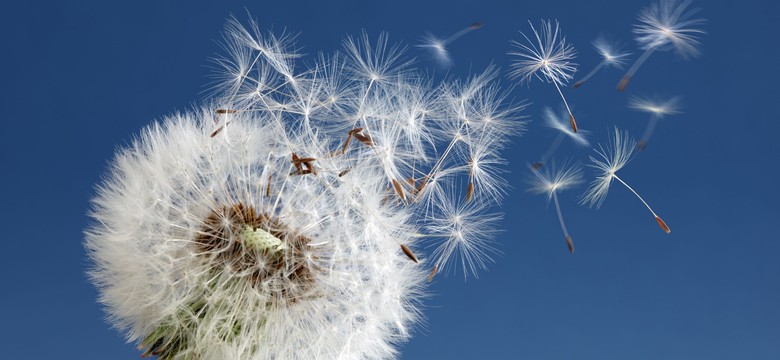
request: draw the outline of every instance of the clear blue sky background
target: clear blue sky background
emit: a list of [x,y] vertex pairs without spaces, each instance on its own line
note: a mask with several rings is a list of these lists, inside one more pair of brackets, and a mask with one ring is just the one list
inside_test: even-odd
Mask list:
[[[773,1],[697,2],[707,22],[701,58],[685,62],[670,53],[654,53],[624,94],[613,90],[622,72],[605,70],[579,90],[566,90],[582,128],[593,131],[592,141],[604,141],[613,124],[640,135],[648,117],[625,108],[629,94],[683,95],[685,113],[662,121],[648,148],[619,173],[649,200],[674,231],[666,236],[638,201],[625,189],[614,186],[600,211],[578,206],[575,200],[584,187],[562,194],[561,202],[578,250],[568,254],[552,207],[547,207],[544,198],[524,192],[525,163],[535,161],[555,135],[540,125],[541,109],[560,104],[554,88],[539,82],[514,88],[512,96],[532,102],[525,114],[535,121],[507,152],[512,171],[507,177],[515,188],[505,200],[504,231],[498,239],[503,256],[478,279],[438,278],[430,288],[434,296],[426,302],[427,322],[401,351],[405,359],[780,359],[780,267],[778,145],[780,141],[778,47],[780,8]],[[0,357],[10,359],[137,359],[140,353],[104,322],[94,288],[84,276],[87,262],[81,240],[89,201],[112,153],[153,120],[202,101],[210,59],[221,51],[216,43],[230,13],[244,20],[247,9],[265,29],[300,31],[299,44],[308,54],[339,49],[341,38],[365,29],[373,37],[387,30],[393,41],[415,44],[426,30],[444,36],[479,20],[486,25],[451,44],[455,74],[463,76],[494,63],[507,72],[509,39],[518,39],[529,19],[558,18],[568,39],[577,47],[581,76],[599,61],[589,42],[599,33],[609,33],[634,48],[631,32],[638,10],[650,1],[428,1],[196,2],[30,2],[3,1],[0,5],[0,72],[0,166],[1,216]],[[592,152],[566,144],[557,153],[585,161]],[[434,71],[434,65],[412,46],[407,54],[420,58],[417,65]]]

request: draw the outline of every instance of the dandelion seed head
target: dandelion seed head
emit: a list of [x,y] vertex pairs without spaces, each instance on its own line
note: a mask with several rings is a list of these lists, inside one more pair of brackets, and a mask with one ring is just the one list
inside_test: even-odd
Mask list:
[[451,66],[453,62],[446,47],[447,44],[442,40],[429,33],[422,38],[420,43],[415,46],[429,51],[440,67],[447,67]]
[[591,164],[588,165],[597,171],[596,178],[592,181],[587,190],[583,195],[580,202],[592,206],[600,207],[606,197],[611,183],[614,178],[616,172],[622,168],[631,160],[636,143],[630,136],[627,131],[621,131],[615,127],[614,135],[609,137],[609,143],[605,149],[600,143],[598,149],[594,149],[598,157],[590,156]]
[[635,25],[634,32],[637,41],[642,49],[675,50],[677,54],[685,58],[699,55],[700,36],[706,33],[700,27],[706,20],[692,17],[697,13],[698,9],[687,10],[692,1],[688,0],[681,1],[677,0],[658,0],[657,2],[641,10],[638,17],[639,24]]
[[534,35],[534,39],[529,38],[525,33],[521,32],[526,41],[525,43],[512,40],[512,44],[517,50],[509,52],[509,55],[517,57],[511,65],[510,77],[518,79],[522,82],[530,82],[531,78],[535,77],[542,81],[555,83],[561,85],[566,84],[572,77],[578,64],[572,62],[576,53],[572,45],[566,42],[565,37],[561,34],[557,20],[542,20],[538,31],[529,20],[529,24]]
[[681,113],[681,105],[682,99],[679,97],[674,97],[666,99],[632,96],[629,100],[628,107],[636,110],[650,113],[654,116],[661,117],[668,115],[675,115]]
[[565,162],[559,166],[553,162],[552,164],[541,169],[535,169],[529,165],[530,171],[534,177],[530,180],[529,192],[547,195],[548,200],[552,199],[554,193],[569,189],[582,183],[583,179],[581,166],[571,162]]
[[[458,262],[468,276],[485,267],[495,253],[492,243],[496,216],[488,211],[505,188],[494,165],[503,163],[499,151],[522,122],[514,112],[523,108],[505,103],[507,97],[493,85],[495,69],[473,77],[469,82],[436,85],[409,67],[399,46],[389,46],[386,34],[373,43],[366,36],[344,40],[345,52],[319,58],[307,68],[298,68],[291,37],[262,33],[254,22],[246,29],[233,19],[228,23],[225,49],[232,55],[216,61],[222,71],[210,102],[197,111],[173,115],[147,127],[131,145],[118,151],[92,202],[92,225],[86,232],[85,244],[94,265],[90,273],[113,324],[147,355],[168,359],[316,359],[351,358],[384,359],[396,355],[396,346],[410,337],[412,327],[419,321],[424,282],[432,261],[443,270]],[[455,186],[469,175],[478,187],[468,205],[450,205],[464,198]],[[430,239],[429,245],[437,247],[430,259],[421,252],[422,239]]]
[[563,107],[562,111],[556,114],[550,107],[545,107],[543,110],[544,125],[557,130],[561,132],[574,141],[577,145],[584,146],[589,146],[590,144],[587,138],[589,132],[586,130],[578,130],[576,133],[572,131],[569,121],[569,115],[567,110]]
[[598,36],[593,42],[593,46],[605,62],[605,64],[620,68],[624,65],[631,53],[620,49],[617,44],[608,40],[607,36]]

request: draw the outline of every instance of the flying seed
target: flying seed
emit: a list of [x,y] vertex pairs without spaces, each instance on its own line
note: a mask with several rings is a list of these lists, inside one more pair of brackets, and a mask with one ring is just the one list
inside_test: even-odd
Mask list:
[[436,264],[433,268],[431,272],[429,274],[427,278],[428,282],[432,282],[433,278],[434,278],[438,271],[438,264]]
[[406,245],[402,244],[400,245],[402,250],[407,257],[416,263],[420,263],[419,262],[417,258],[414,254]]

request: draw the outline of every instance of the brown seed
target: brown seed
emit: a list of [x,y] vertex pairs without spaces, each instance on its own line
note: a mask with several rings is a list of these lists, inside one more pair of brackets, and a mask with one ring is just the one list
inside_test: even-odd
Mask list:
[[585,82],[581,81],[577,81],[573,86],[573,88],[578,88]]
[[266,197],[270,197],[271,189],[271,185],[272,175],[269,175],[268,177],[268,181],[266,189]]
[[427,175],[426,174],[418,185],[416,190],[418,194],[424,187],[427,183],[429,179],[429,176]]
[[230,114],[239,112],[237,110],[229,109],[217,109],[216,112],[218,114]]
[[303,163],[304,165],[310,173],[316,176],[318,175],[318,173],[316,169],[309,161]]
[[438,264],[436,264],[433,268],[431,272],[429,274],[427,278],[428,282],[432,282],[432,280],[437,273],[438,271]]
[[293,152],[292,155],[292,159],[291,161],[294,165],[296,169],[296,173],[297,171],[299,173],[303,171],[300,159],[297,154]]
[[289,173],[290,176],[301,175],[313,174],[312,170],[308,169],[303,169],[299,171],[294,171]]
[[400,184],[397,180],[393,179],[392,182],[394,188],[396,193],[397,193],[404,203],[405,205],[406,203],[406,197],[404,192],[403,189]]
[[[224,126],[221,126],[218,128],[210,134],[210,137],[214,137],[218,134],[223,130]],[[225,125],[225,126],[230,123],[228,121]]]
[[347,138],[342,148],[341,154],[342,152],[342,154],[346,153],[346,151],[351,141],[352,136],[351,132],[350,134],[348,134]]
[[406,245],[402,244],[400,245],[402,250],[407,257],[416,263],[420,263],[419,262],[417,258],[414,254]]
[[628,84],[631,78],[631,76],[624,76],[620,81],[616,89],[621,92],[624,91]]
[[370,136],[369,135],[365,135],[358,133],[353,134],[353,135],[356,139],[369,146],[373,146],[373,142]]
[[293,162],[304,163],[304,164],[310,162],[316,161],[316,158],[313,158],[309,157],[307,158],[298,158],[297,160],[293,160]]
[[573,255],[574,249],[574,245],[571,236],[568,236],[567,234],[566,239],[567,245],[569,249],[570,253],[572,253]]
[[672,231],[670,229],[662,219],[656,215],[655,218],[659,226],[668,234]]
[[473,182],[469,182],[467,189],[466,198],[466,202],[470,202],[473,196],[474,189],[474,185]]
[[538,170],[542,168],[544,164],[541,162],[536,162],[532,164],[533,169]]
[[645,149],[647,145],[647,142],[643,140],[641,140],[636,144],[637,149],[641,151]]
[[578,129],[574,116],[571,113],[570,115],[570,122],[572,129],[573,132],[576,133]]
[[345,175],[351,171],[351,169],[346,169],[342,171],[338,174],[338,177],[341,177]]
[[410,186],[410,191],[412,195],[416,195],[417,194],[416,185],[416,179],[413,178],[415,177],[411,177],[407,179],[407,182]]

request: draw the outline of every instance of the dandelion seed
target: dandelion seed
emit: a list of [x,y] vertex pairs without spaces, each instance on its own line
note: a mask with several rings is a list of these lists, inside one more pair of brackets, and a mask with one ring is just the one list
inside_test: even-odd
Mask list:
[[622,132],[616,128],[614,136],[610,138],[610,144],[606,149],[599,145],[599,149],[595,150],[600,158],[590,157],[591,162],[590,166],[596,169],[599,173],[581,199],[581,203],[599,207],[605,199],[613,179],[617,180],[627,188],[644,204],[654,217],[662,229],[667,233],[672,232],[669,228],[636,191],[615,174],[630,161],[635,148],[635,144],[634,140],[630,138],[627,132]]
[[660,119],[668,115],[680,114],[680,106],[681,98],[677,97],[665,100],[636,97],[631,97],[629,100],[628,107],[640,111],[650,113],[651,115],[645,130],[640,140],[637,144],[637,147],[640,151],[645,149],[649,140],[653,133],[656,126]]
[[623,51],[615,44],[607,40],[606,36],[600,36],[593,41],[593,46],[602,58],[602,61],[590,72],[582,79],[574,83],[573,87],[578,88],[582,85],[598,72],[602,68],[605,66],[613,66],[621,69],[627,57],[632,53]]
[[419,263],[419,261],[415,254],[413,253],[409,247],[403,244],[400,245],[400,246],[403,252],[408,258],[416,263]]
[[433,279],[438,272],[438,264],[435,264],[431,272],[429,274],[427,278],[428,282],[432,282]]
[[571,188],[582,183],[582,171],[580,166],[570,163],[565,163],[560,167],[556,167],[555,164],[543,171],[532,168],[531,173],[535,176],[528,191],[541,194],[546,194],[548,202],[551,200],[554,202],[560,225],[564,235],[570,253],[574,253],[574,244],[565,224],[558,199],[558,192]]
[[638,17],[639,22],[634,29],[635,39],[644,52],[640,56],[629,69],[617,85],[617,91],[624,91],[633,76],[639,68],[649,57],[653,52],[673,50],[684,59],[699,55],[699,36],[706,33],[697,27],[703,24],[706,20],[691,17],[697,13],[699,9],[686,10],[693,1],[687,0],[682,1],[674,0],[657,0],[659,1],[641,10]]
[[565,108],[561,114],[562,115],[555,114],[551,108],[545,107],[543,110],[544,125],[559,131],[559,133],[542,156],[539,161],[531,165],[536,169],[540,169],[555,152],[565,138],[567,137],[574,141],[576,145],[583,146],[589,146],[589,143],[586,137],[589,132],[585,131],[573,132],[565,120],[567,116]]
[[433,57],[436,60],[440,67],[446,68],[452,65],[452,60],[446,47],[451,43],[466,34],[483,26],[480,22],[475,22],[467,27],[458,31],[449,37],[443,40],[440,39],[431,34],[427,34],[422,40],[421,43],[415,46],[425,49],[430,50]]
[[510,78],[519,78],[521,82],[530,82],[531,78],[535,77],[542,81],[554,84],[566,107],[569,114],[570,124],[573,132],[577,132],[577,125],[570,108],[560,88],[570,81],[577,65],[571,62],[576,54],[572,45],[567,43],[565,37],[561,34],[557,20],[555,22],[542,20],[539,31],[529,22],[535,37],[535,42],[522,32],[521,33],[528,43],[527,45],[513,40],[511,44],[519,49],[508,53],[519,58],[510,65],[513,69],[510,73]]

